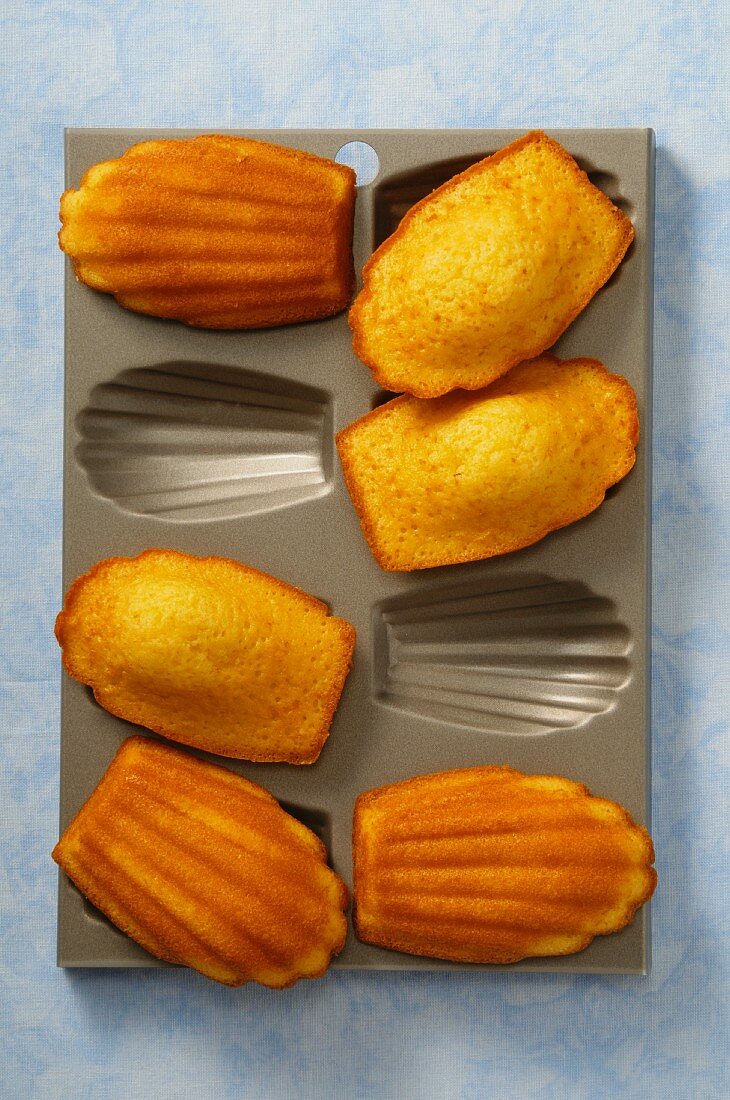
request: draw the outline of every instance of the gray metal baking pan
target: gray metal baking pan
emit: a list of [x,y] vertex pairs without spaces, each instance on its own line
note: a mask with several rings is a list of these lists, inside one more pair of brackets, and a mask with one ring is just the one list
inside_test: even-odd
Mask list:
[[[648,130],[559,130],[551,132],[632,219],[637,238],[618,271],[557,343],[557,354],[593,356],[629,379],[639,399],[642,433],[636,466],[592,515],[521,552],[479,563],[401,574],[382,573],[365,544],[334,453],[333,434],[386,398],[352,352],[346,314],[320,322],[255,332],[211,332],[134,314],[77,282],[68,264],[66,291],[64,586],[99,559],[158,546],[239,559],[313,593],[358,628],[357,655],[320,761],[306,768],[216,760],[262,784],[325,839],[334,868],[351,884],[351,827],[354,798],[365,789],[418,774],[491,762],[567,776],[626,806],[639,822],[648,823],[649,535],[653,185],[653,133]],[[245,133],[333,158],[347,142],[363,141],[375,149],[381,166],[375,181],[358,189],[354,243],[357,272],[378,242],[390,233],[409,206],[456,172],[520,136],[517,130],[390,131],[276,131]],[[89,795],[124,738],[139,730],[99,708],[88,689],[64,676],[62,695],[61,828]],[[352,933],[335,966],[380,969],[466,969],[645,974],[648,964],[648,914],[645,906],[624,932],[597,939],[581,954],[502,967],[473,967],[422,959],[361,944]],[[164,966],[115,929],[61,875],[58,938],[58,965],[73,967]],[[191,136],[199,131],[74,129],[66,135],[66,186],[76,186],[90,164],[121,155],[131,143],[152,137]]]

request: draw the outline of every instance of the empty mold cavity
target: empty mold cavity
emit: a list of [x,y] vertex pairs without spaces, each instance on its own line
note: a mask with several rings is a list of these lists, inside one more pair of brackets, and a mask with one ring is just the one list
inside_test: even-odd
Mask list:
[[129,513],[185,522],[250,516],[320,497],[330,490],[332,471],[332,404],[322,390],[237,368],[190,362],[171,362],[123,371],[111,381],[94,387],[88,404],[76,419],[81,441],[75,453],[94,490]]
[[331,866],[331,822],[330,815],[325,812],[285,802],[280,803],[283,810],[298,820],[318,836],[324,845],[327,851],[328,862]]
[[441,722],[491,733],[534,735],[577,727],[614,706],[617,691],[629,680],[631,640],[629,629],[617,619],[615,605],[583,584],[541,578],[472,584],[468,587],[404,596],[384,602],[376,608],[374,669],[376,698],[385,705]]
[[407,211],[414,205],[457,174],[490,155],[490,151],[473,155],[430,164],[408,172],[388,177],[376,187],[374,222],[374,247],[378,246],[393,233]]

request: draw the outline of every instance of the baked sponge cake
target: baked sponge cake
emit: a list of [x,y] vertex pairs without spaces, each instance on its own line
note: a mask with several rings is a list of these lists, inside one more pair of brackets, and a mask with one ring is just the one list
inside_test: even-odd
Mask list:
[[484,387],[516,364],[549,349],[615,270],[635,235],[630,221],[588,178],[565,149],[541,131],[531,133],[456,176],[413,207],[363,268],[363,288],[350,311],[355,351],[385,389],[433,398],[457,388],[472,390]]
[[276,989],[322,975],[345,942],[348,892],[342,880],[327,866],[325,848],[316,835],[284,811],[265,789],[227,770],[145,737],[126,739],[96,789],[61,837],[52,856],[85,896],[118,927],[156,957],[191,967],[212,979],[234,987],[251,980]]
[[191,139],[146,141],[130,147],[121,158],[96,164],[85,173],[78,190],[70,189],[61,197],[59,246],[72,258],[77,277],[91,288],[113,294],[122,307],[211,329],[246,329],[293,323],[329,316],[344,309],[352,296],[354,274],[351,243],[355,194],[355,174],[350,168],[304,152],[246,138],[210,135]]
[[639,429],[635,395],[625,378],[609,374],[600,361],[585,359],[563,361],[550,354],[517,366],[505,377],[478,393],[456,392],[428,401],[407,395],[388,402],[346,428],[336,437],[345,479],[373,555],[385,571],[405,571],[487,558],[528,546],[554,530],[582,518],[601,504],[607,488],[622,479],[634,464]]
[[92,687],[96,700],[111,713],[179,742],[221,755],[255,761],[315,762],[326,739],[352,659],[356,631],[348,622],[329,615],[325,604],[286,583],[234,561],[217,557],[200,558],[164,549],[150,549],[133,558],[111,558],[100,562],[72,584],[56,623],[56,635],[63,652],[63,664],[69,675]]
[[649,899],[655,888],[654,853],[649,835],[617,803],[591,796],[585,786],[557,776],[525,775],[508,767],[476,767],[419,777],[363,793],[356,801],[354,824],[354,921],[357,937],[368,943],[416,955],[473,963],[514,963],[526,957],[564,955],[584,949],[596,935],[615,932],[631,922],[637,908]]

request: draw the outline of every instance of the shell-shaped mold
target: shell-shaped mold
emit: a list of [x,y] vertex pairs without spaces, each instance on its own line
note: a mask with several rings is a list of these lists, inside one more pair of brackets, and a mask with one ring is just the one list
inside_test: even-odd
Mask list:
[[424,776],[366,792],[356,802],[354,833],[355,929],[364,942],[419,955],[469,962],[510,963],[532,956],[565,955],[584,949],[595,935],[616,932],[632,920],[636,909],[650,897],[656,884],[650,836],[616,803],[590,795],[584,786],[557,776],[527,776],[508,767],[479,767]]
[[332,408],[326,394],[317,389],[244,370],[201,363],[173,362],[123,371],[110,382],[96,386],[76,422],[81,441],[75,453],[96,492],[130,513],[186,522],[256,515],[319,497],[330,491],[332,470]]
[[147,738],[133,737],[125,741],[100,783],[55,847],[54,858],[86,897],[118,927],[156,957],[195,968],[208,977],[231,986],[251,980],[279,989],[305,977],[319,977],[345,942],[347,887],[327,865],[324,845],[307,827],[284,811],[267,791],[234,773]]
[[113,294],[119,303],[129,309],[206,328],[245,329],[299,322],[329,316],[343,309],[351,297],[354,275],[351,247],[356,176],[349,167],[301,151],[243,138],[209,135],[193,139],[145,141],[130,148],[121,158],[91,166],[78,188],[62,195],[60,245],[72,259],[77,277],[92,288]]
[[576,727],[611,708],[630,675],[631,636],[627,626],[618,620],[614,603],[581,583],[538,577],[491,584],[475,583],[467,587],[396,598],[382,603],[376,610],[375,645],[375,693],[382,703],[425,718],[491,733],[535,735]]

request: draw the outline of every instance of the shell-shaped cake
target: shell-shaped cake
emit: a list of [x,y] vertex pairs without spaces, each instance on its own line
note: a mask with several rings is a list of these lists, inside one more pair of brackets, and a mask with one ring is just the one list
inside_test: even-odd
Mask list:
[[327,851],[314,833],[284,811],[268,791],[222,767],[202,761],[185,752],[140,736],[125,740],[98,786],[61,837],[52,856],[84,895],[118,927],[157,958],[193,968],[224,985],[239,986],[250,980],[278,989],[323,974],[346,940],[348,892],[344,883],[327,865]]
[[416,955],[473,963],[513,963],[528,957],[567,955],[584,949],[596,935],[616,932],[632,921],[637,908],[649,899],[656,885],[653,847],[648,833],[614,802],[592,796],[584,786],[561,777],[523,774],[508,767],[477,767],[417,777],[364,793],[357,799],[354,824],[354,897],[356,934],[364,942]]
[[121,372],[110,381],[97,385],[76,422],[81,441],[75,453],[94,490],[127,512],[184,522],[257,515],[314,499],[328,492],[331,475],[331,404],[322,391],[293,382],[217,364],[170,362]]
[[200,558],[166,549],[150,549],[133,558],[111,558],[100,562],[73,583],[55,625],[67,673],[92,688],[97,702],[111,713],[184,744],[233,758],[306,764],[316,761],[327,736],[351,663],[355,640],[355,629],[344,620],[329,615],[325,604],[296,588],[238,562],[219,557]]
[[562,360],[549,355],[517,365],[506,377],[477,393],[458,392],[428,401],[406,395],[382,405],[341,431],[336,438],[346,482],[374,557],[385,571],[405,571],[488,558],[529,546],[555,530],[582,518],[602,504],[606,490],[626,475],[634,464],[639,427],[635,394],[626,379],[609,373],[599,361],[586,359]]
[[131,147],[118,159],[93,165],[85,174],[78,190],[67,190],[61,198],[60,246],[72,259],[77,277],[91,288],[112,294],[125,308],[206,328],[241,329],[275,326],[326,317],[343,310],[351,298],[354,280],[352,237],[356,176],[349,167],[294,149],[240,137],[209,135],[191,139],[146,141]]
[[403,712],[456,726],[497,734],[535,736],[578,727],[613,708],[630,675],[631,631],[618,617],[615,603],[579,582],[522,576],[470,583],[447,591],[412,592],[383,602],[378,609],[374,643],[375,691],[378,701]]
[[523,360],[538,355],[553,344],[616,269],[634,237],[633,225],[621,210],[591,182],[563,146],[537,130],[470,167],[433,191],[409,210],[394,233],[374,253],[363,270],[363,287],[350,312],[355,351],[384,389],[435,398],[456,388],[471,390],[485,386]]

